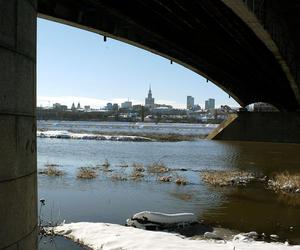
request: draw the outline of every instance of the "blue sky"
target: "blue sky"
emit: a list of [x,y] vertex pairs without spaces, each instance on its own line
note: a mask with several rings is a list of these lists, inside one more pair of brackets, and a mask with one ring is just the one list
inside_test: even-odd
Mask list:
[[127,44],[108,38],[106,43],[101,35],[42,19],[38,19],[37,76],[37,106],[46,106],[58,102],[69,105],[73,102],[80,101],[82,105],[90,105],[95,108],[103,106],[108,102],[121,102],[129,98],[135,104],[143,103],[151,83],[153,95],[157,103],[171,104],[176,107],[185,107],[187,94],[195,97],[195,102],[203,108],[205,99],[215,98],[217,106],[224,104],[237,107],[237,103],[218,87],[204,79],[199,75],[175,63],[171,64],[169,60],[154,54]]

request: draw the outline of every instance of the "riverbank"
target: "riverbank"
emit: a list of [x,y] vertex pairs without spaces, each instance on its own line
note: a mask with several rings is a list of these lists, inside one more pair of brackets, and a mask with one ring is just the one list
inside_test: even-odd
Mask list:
[[244,250],[248,249],[255,250],[267,249],[270,250],[300,250],[300,246],[291,246],[286,243],[273,242],[269,243],[262,241],[255,241],[250,235],[252,234],[240,234],[233,236],[233,239],[229,241],[223,240],[213,240],[193,239],[174,233],[154,231],[148,231],[130,227],[107,223],[99,223],[79,222],[77,223],[64,224],[51,229],[54,234],[66,237],[67,238],[91,249],[105,249],[109,250],[116,249],[144,250],[157,249],[165,250],[174,249],[182,249],[193,250],[208,249],[213,250],[226,249],[231,250],[235,249]]

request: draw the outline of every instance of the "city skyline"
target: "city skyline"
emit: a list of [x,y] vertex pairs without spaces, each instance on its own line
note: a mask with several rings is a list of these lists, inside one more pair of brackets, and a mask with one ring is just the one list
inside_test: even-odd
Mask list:
[[70,106],[74,101],[93,107],[105,106],[107,102],[114,102],[120,104],[129,99],[135,104],[143,104],[150,83],[152,87],[156,102],[171,105],[177,108],[186,108],[186,96],[191,95],[195,96],[195,103],[204,106],[204,101],[209,98],[216,98],[216,107],[226,104],[235,107],[240,106],[222,90],[199,75],[175,63],[171,64],[169,60],[146,51],[118,41],[108,38],[107,42],[103,42],[103,37],[93,33],[49,21],[38,19],[38,44],[37,53],[38,57],[37,78],[37,106],[48,106],[58,102]]

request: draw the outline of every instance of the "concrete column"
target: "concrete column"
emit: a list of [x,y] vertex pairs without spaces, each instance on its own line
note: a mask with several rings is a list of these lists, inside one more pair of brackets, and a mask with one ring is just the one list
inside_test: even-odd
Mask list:
[[28,249],[32,250],[37,249],[37,186],[36,163],[36,119],[35,115],[36,99],[36,24],[37,0],[0,0],[0,249]]

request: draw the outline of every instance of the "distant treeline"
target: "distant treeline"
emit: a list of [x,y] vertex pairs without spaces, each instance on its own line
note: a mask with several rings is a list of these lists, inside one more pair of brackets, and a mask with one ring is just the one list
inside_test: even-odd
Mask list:
[[77,112],[65,111],[61,111],[46,109],[37,109],[37,119],[40,120],[57,120],[78,121],[88,120],[97,121],[118,120],[118,115],[116,115],[112,112]]
[[[37,120],[54,120],[77,121],[118,121],[135,122],[143,120],[141,115],[132,117],[126,117],[120,116],[119,112],[117,111],[102,112],[96,111],[89,112],[75,111],[74,112],[70,111],[64,111],[52,109],[43,109],[37,108]],[[175,122],[186,123],[202,123],[217,124],[222,122],[222,119],[210,119],[205,122],[204,121],[200,121],[190,117],[179,118],[169,117],[163,117],[159,115],[155,115],[151,122],[163,123],[161,122],[177,123]]]

